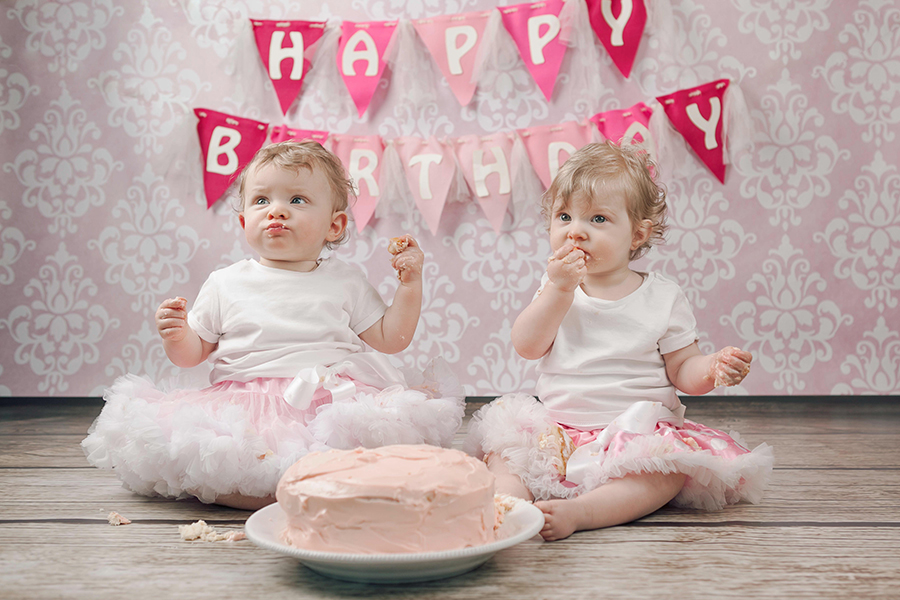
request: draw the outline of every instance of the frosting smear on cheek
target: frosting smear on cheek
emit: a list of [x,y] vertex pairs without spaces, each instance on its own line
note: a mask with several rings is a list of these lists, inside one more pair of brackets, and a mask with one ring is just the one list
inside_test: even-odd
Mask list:
[[423,445],[398,445],[373,449],[335,450],[307,455],[285,473],[278,486],[276,498],[289,520],[281,539],[290,546],[309,550],[366,554],[433,552],[482,545],[493,541],[496,516],[494,501],[494,477],[483,463],[459,451]]

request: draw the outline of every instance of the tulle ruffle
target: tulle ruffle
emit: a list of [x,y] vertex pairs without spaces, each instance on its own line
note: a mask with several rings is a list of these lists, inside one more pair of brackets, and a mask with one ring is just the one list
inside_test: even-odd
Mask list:
[[446,368],[438,372],[442,379],[420,381],[416,389],[392,386],[382,390],[359,384],[357,396],[332,404],[330,394],[320,389],[307,409],[299,411],[282,398],[291,378],[263,378],[244,383],[226,381],[203,389],[169,389],[132,374],[121,377],[106,391],[104,407],[81,444],[89,463],[97,467],[112,469],[127,488],[142,495],[181,498],[194,496],[210,504],[219,496],[233,494],[257,497],[273,495],[283,472],[307,453],[335,448],[376,447],[387,444],[416,443],[449,446],[462,421],[465,403],[459,385]]
[[742,501],[760,503],[771,472],[774,458],[773,449],[764,442],[750,452],[736,432],[725,433],[685,420],[683,427],[659,423],[654,434],[617,433],[584,471],[578,485],[565,479],[567,452],[561,451],[565,444],[559,441],[561,428],[548,418],[546,409],[530,395],[509,393],[476,412],[469,424],[464,449],[478,458],[495,452],[505,460],[510,471],[522,479],[537,500],[556,498],[572,498],[631,473],[682,473],[688,476],[685,486],[672,502],[677,506],[713,510]]

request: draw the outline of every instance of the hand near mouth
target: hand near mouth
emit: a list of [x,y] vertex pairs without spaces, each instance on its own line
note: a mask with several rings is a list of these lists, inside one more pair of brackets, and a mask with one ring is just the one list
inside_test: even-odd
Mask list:
[[581,284],[587,271],[586,266],[587,257],[585,252],[571,243],[566,243],[551,255],[548,261],[547,272],[550,280],[555,286],[564,291],[572,291]]

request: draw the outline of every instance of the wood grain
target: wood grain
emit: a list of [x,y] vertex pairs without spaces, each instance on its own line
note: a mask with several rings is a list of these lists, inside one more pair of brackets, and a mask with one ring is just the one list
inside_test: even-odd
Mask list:
[[[123,488],[112,473],[89,468],[78,445],[100,408],[100,401],[0,403],[0,599],[208,598],[331,599],[363,597],[376,599],[489,598],[592,600],[603,598],[842,598],[898,598],[900,554],[900,435],[900,401],[850,397],[841,399],[791,399],[784,402],[746,398],[687,400],[689,418],[724,430],[737,429],[751,445],[765,441],[775,448],[776,466],[768,493],[761,505],[738,505],[713,513],[667,507],[630,525],[576,534],[560,542],[542,543],[538,537],[502,552],[473,572],[446,580],[404,586],[351,584],[320,576],[291,559],[258,548],[248,541],[208,543],[182,541],[177,526],[203,519],[221,529],[240,529],[249,513],[189,500],[178,501],[138,496]],[[114,510],[133,520],[131,525],[111,527],[105,517]],[[482,404],[471,402],[468,414]]]

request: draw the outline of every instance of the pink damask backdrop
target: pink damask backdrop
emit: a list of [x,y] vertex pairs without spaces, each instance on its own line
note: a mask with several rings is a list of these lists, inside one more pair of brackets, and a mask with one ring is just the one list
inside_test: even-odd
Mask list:
[[[900,171],[900,5],[895,1],[672,0],[667,36],[645,35],[630,78],[624,80],[600,46],[567,54],[551,102],[546,101],[517,54],[501,55],[468,107],[460,106],[434,66],[432,95],[418,95],[398,84],[398,72],[388,71],[368,112],[360,119],[346,92],[310,76],[299,102],[283,117],[247,36],[248,18],[369,21],[418,18],[496,8],[487,0],[329,0],[317,3],[282,0],[4,0],[0,14],[0,396],[94,396],[118,375],[134,371],[157,379],[177,374],[164,355],[152,322],[153,309],[167,296],[193,297],[210,271],[250,255],[227,199],[206,210],[192,108],[203,107],[293,127],[363,135],[460,137],[576,120],[720,78],[740,82],[754,126],[751,146],[734,160],[723,186],[691,155],[665,176],[669,188],[671,229],[667,241],[640,264],[679,281],[693,302],[705,352],[732,343],[755,353],[754,372],[734,394],[900,394]],[[449,205],[434,236],[416,210],[385,211],[337,254],[362,266],[385,297],[396,285],[385,252],[388,238],[407,230],[418,238],[427,256],[425,300],[416,340],[396,361],[417,367],[442,354],[473,396],[534,390],[534,364],[516,357],[509,340],[510,325],[535,291],[550,250],[536,204],[518,207],[497,235],[472,198]]]

